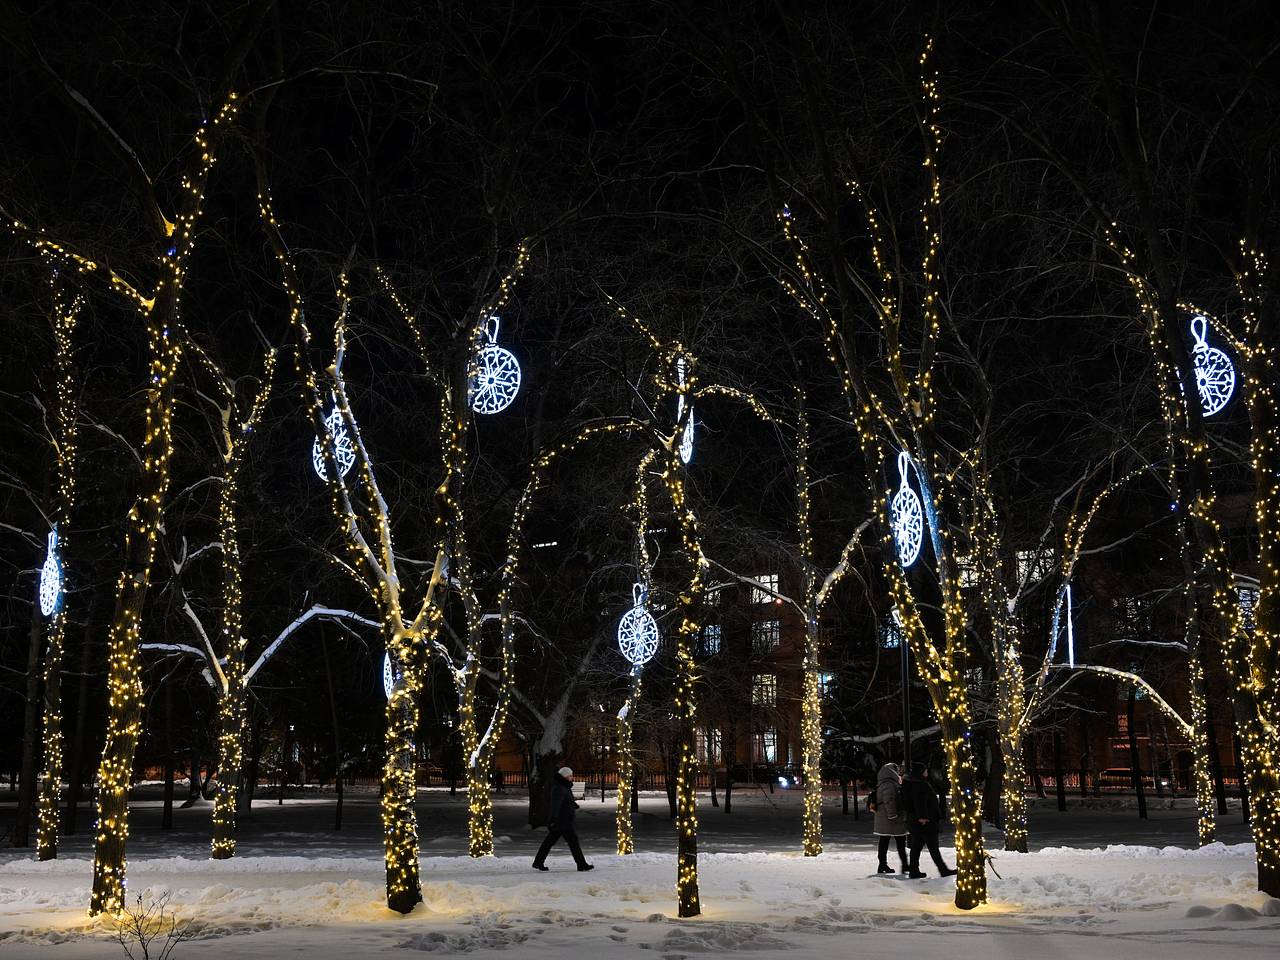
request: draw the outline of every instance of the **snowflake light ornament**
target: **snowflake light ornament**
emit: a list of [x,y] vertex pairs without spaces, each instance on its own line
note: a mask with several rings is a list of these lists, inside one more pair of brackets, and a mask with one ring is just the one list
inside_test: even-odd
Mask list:
[[[686,465],[691,461],[694,445],[694,418],[691,406],[689,414],[684,426],[678,450],[681,461]],[[686,359],[682,356],[677,359],[677,374],[679,389],[677,396],[677,422],[683,416],[686,404],[684,387],[686,383]]]
[[903,568],[909,568],[917,559],[921,549],[923,534],[923,513],[920,498],[910,486],[908,478],[908,469],[911,463],[909,455],[905,451],[899,453],[897,464],[900,475],[900,485],[890,504],[890,525],[900,563]]
[[487,415],[496,414],[509,406],[519,391],[521,384],[521,371],[519,363],[510,351],[496,344],[499,327],[499,318],[494,314],[485,325],[485,332],[489,342],[475,354],[469,385],[469,404],[476,413]]
[[640,668],[651,659],[656,652],[659,641],[658,629],[655,621],[644,605],[647,592],[641,583],[636,583],[633,587],[633,607],[624,614],[619,623],[617,633],[619,648],[624,657],[635,667]]
[[385,696],[389,700],[396,685],[402,677],[402,672],[398,663],[392,657],[389,649],[384,654],[382,669],[382,682]]
[[1211,347],[1207,341],[1207,318],[1201,314],[1192,317],[1190,328],[1194,341],[1192,360],[1197,389],[1201,400],[1203,415],[1208,418],[1222,410],[1229,401],[1234,391],[1236,376],[1233,363],[1224,351],[1216,347]]
[[38,587],[38,599],[41,612],[45,617],[52,616],[60,605],[63,588],[63,577],[61,561],[58,556],[58,541],[55,526],[47,536],[47,554],[41,569]]
[[[345,477],[355,462],[355,450],[335,397],[333,409],[325,418],[325,423],[329,433],[333,439],[334,451],[340,477]],[[322,481],[327,480],[327,476],[321,438],[317,437],[313,440],[312,459],[313,468]]]

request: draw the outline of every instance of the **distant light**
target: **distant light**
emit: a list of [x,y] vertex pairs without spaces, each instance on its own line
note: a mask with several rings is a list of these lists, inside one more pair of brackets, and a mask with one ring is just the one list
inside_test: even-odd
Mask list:
[[783,787],[788,787],[788,781],[785,776],[779,776],[778,779],[779,784]]
[[553,547],[558,545],[558,541],[549,541],[545,542],[537,543],[531,545],[531,549],[537,549]]

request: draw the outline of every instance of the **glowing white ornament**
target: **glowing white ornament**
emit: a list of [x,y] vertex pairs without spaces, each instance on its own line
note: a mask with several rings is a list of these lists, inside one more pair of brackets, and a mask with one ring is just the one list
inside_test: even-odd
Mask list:
[[[681,462],[688,465],[692,456],[694,444],[694,418],[691,406],[690,411],[683,430],[678,450]],[[684,389],[686,381],[686,359],[682,356],[677,359],[677,376],[680,389],[677,396],[677,421],[684,415],[685,405]]]
[[[333,440],[334,450],[340,476],[345,478],[355,460],[355,450],[335,397],[333,409],[325,418],[325,424]],[[313,468],[321,480],[327,480],[327,476],[321,438],[317,437],[313,440],[312,458]]]
[[41,612],[46,617],[53,615],[61,601],[63,582],[62,566],[58,554],[57,532],[55,527],[49,533],[47,539],[47,554],[41,569],[38,587],[38,599]]
[[1066,608],[1066,621],[1068,665],[1074,669],[1075,663],[1074,636],[1073,627],[1073,608],[1071,584],[1068,582],[1066,586],[1065,598]]
[[656,653],[659,641],[658,629],[655,621],[644,606],[646,592],[642,584],[636,583],[633,587],[633,606],[620,620],[617,631],[617,637],[620,651],[626,659],[636,667],[644,666]]
[[382,679],[383,687],[386,698],[390,699],[395,686],[402,679],[402,672],[398,663],[393,659],[389,650],[384,653],[384,659],[382,669]]
[[899,452],[898,467],[900,475],[900,485],[890,504],[890,524],[899,560],[904,569],[910,567],[919,556],[923,534],[923,513],[919,497],[910,486],[908,480],[908,469],[911,462],[907,452]]
[[1192,361],[1204,417],[1213,416],[1225,407],[1233,394],[1236,378],[1234,366],[1225,352],[1218,348],[1209,346],[1207,339],[1207,318],[1202,315],[1192,317],[1190,327],[1194,342]]
[[474,358],[472,372],[469,383],[469,404],[476,413],[488,415],[497,413],[509,406],[519,391],[521,383],[521,371],[519,363],[510,351],[496,344],[500,319],[495,315],[490,318],[485,328],[489,343],[481,348]]

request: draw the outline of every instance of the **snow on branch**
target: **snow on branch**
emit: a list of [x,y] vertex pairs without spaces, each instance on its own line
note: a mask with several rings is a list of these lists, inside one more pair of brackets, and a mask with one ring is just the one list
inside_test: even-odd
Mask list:
[[332,608],[320,605],[314,605],[299,616],[281,631],[268,647],[263,652],[245,674],[245,683],[248,684],[267,661],[291,635],[312,619],[321,618],[337,620],[346,620],[374,627],[380,626],[377,622],[344,609]]

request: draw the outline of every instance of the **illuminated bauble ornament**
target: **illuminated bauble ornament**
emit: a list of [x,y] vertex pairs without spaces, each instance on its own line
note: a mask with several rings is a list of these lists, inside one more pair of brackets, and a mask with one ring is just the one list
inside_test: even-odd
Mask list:
[[646,592],[640,583],[633,585],[633,607],[622,616],[617,629],[617,638],[621,653],[633,666],[640,667],[649,661],[656,653],[659,641],[658,629],[654,619],[644,606]]
[[923,534],[923,513],[920,498],[909,485],[908,474],[910,459],[906,452],[901,452],[898,457],[898,467],[900,475],[900,485],[891,502],[890,509],[891,529],[900,563],[905,568],[910,567],[919,556]]
[[56,527],[47,535],[47,554],[41,569],[38,587],[38,599],[41,612],[44,616],[48,617],[54,614],[61,602],[63,583],[62,567],[58,555],[58,542]]
[[519,391],[521,384],[521,371],[519,363],[510,351],[496,344],[500,318],[496,316],[491,317],[485,329],[489,341],[475,356],[469,384],[469,404],[476,413],[488,415],[495,414],[509,406]]
[[[333,440],[334,451],[340,476],[345,477],[355,461],[355,449],[335,399],[334,407],[325,418],[326,427]],[[327,476],[321,438],[317,437],[313,442],[312,458],[313,468],[321,480],[327,480]]]
[[382,680],[385,696],[389,700],[396,685],[402,678],[402,672],[397,661],[394,661],[389,650],[384,653],[384,659],[382,669]]
[[1236,375],[1231,359],[1220,349],[1209,345],[1207,341],[1207,318],[1202,315],[1192,317],[1190,327],[1194,342],[1192,359],[1196,383],[1204,417],[1211,417],[1223,409],[1229,401],[1234,391]]
[[[688,465],[692,457],[694,445],[694,415],[691,407],[684,427],[678,449],[681,462]],[[684,357],[678,357],[677,362],[677,371],[679,390],[677,397],[677,422],[684,415],[685,405],[686,361]]]

